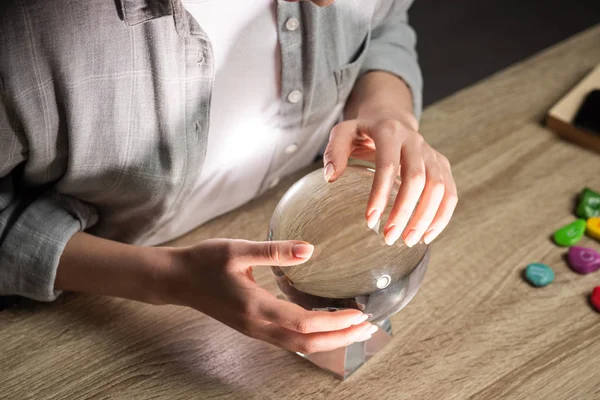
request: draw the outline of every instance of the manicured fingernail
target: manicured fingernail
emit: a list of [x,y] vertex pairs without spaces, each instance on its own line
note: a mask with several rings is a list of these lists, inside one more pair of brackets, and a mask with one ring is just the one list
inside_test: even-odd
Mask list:
[[370,229],[374,229],[381,216],[381,214],[378,209],[373,209],[369,215],[367,219],[367,224]]
[[385,235],[384,239],[386,244],[390,246],[394,244],[398,239],[399,238],[401,233],[399,229],[396,225],[391,225],[393,226],[389,227]]
[[432,229],[432,230],[427,231],[425,235],[424,236],[423,241],[425,244],[429,244],[434,240],[437,235],[436,231]]
[[373,324],[368,328],[367,332],[369,335],[373,335],[379,328],[378,325]]
[[417,244],[420,238],[420,236],[416,230],[415,229],[411,229],[404,241],[407,246],[411,247]]
[[374,333],[378,330],[378,326],[376,325],[371,325],[367,330],[360,334],[357,339],[356,342],[362,342],[370,339]]
[[330,162],[325,166],[324,173],[324,178],[326,182],[330,182],[329,181],[334,173],[335,171],[332,163]]
[[358,325],[365,321],[369,318],[369,315],[367,314],[363,314],[356,318],[356,320],[351,324],[354,325]]
[[310,258],[313,253],[314,249],[314,246],[310,244],[295,244],[292,248],[292,252],[293,256],[297,258],[306,259]]

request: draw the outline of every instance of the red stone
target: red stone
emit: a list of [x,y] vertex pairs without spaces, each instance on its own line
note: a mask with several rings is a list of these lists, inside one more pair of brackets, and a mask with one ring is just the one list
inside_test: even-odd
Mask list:
[[600,286],[596,286],[593,290],[591,295],[590,300],[595,309],[599,312],[600,312]]

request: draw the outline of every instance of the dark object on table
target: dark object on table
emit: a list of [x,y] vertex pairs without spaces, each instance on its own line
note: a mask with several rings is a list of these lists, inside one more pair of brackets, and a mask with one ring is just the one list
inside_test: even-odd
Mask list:
[[573,124],[577,127],[588,131],[597,135],[600,135],[600,90],[592,90],[586,97],[578,111],[574,119]]
[[20,298],[16,296],[0,296],[0,311],[2,311],[6,309],[11,308],[19,304],[19,300]]
[[593,70],[550,109],[547,115],[546,120],[547,127],[551,129],[561,136],[582,146],[600,153],[600,94],[600,65]]

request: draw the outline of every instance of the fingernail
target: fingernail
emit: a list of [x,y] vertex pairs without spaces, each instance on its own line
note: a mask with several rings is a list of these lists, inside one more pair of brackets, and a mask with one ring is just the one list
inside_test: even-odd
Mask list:
[[416,230],[415,229],[411,229],[411,230],[404,240],[405,244],[409,247],[411,247],[418,243],[420,236]]
[[388,230],[385,235],[384,239],[386,244],[390,246],[394,244],[398,239],[399,238],[401,233],[397,226],[396,225],[392,225]]
[[429,244],[435,239],[436,235],[436,231],[432,229],[432,230],[427,231],[423,239],[423,241],[425,244]]
[[292,248],[292,252],[293,256],[297,258],[306,259],[310,258],[314,250],[314,246],[310,244],[295,244]]
[[334,173],[335,171],[332,163],[330,162],[325,166],[324,173],[324,177],[326,182],[330,182],[329,181]]
[[369,335],[373,335],[379,328],[378,325],[373,324],[368,328],[367,332]]
[[370,339],[374,333],[378,330],[378,326],[376,325],[371,325],[368,329],[358,336],[356,342],[362,342]]
[[367,314],[363,314],[356,318],[356,320],[351,324],[354,325],[358,325],[365,321],[369,318],[369,315]]
[[380,218],[381,214],[378,209],[373,209],[369,215],[367,219],[367,224],[370,229],[374,229],[376,225]]

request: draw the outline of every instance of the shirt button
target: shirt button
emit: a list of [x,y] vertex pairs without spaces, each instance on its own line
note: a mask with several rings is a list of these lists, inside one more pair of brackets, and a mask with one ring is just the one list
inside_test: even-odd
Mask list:
[[299,26],[299,20],[296,18],[292,17],[287,20],[285,25],[287,30],[291,31],[295,31]]
[[298,146],[296,144],[292,144],[288,146],[284,149],[285,154],[290,155],[294,153],[298,150]]
[[280,183],[280,179],[281,178],[277,177],[273,179],[272,179],[269,184],[269,188],[273,188],[278,185],[279,181]]
[[293,90],[288,94],[287,99],[289,102],[294,104],[299,102],[302,98],[302,93],[298,90]]

